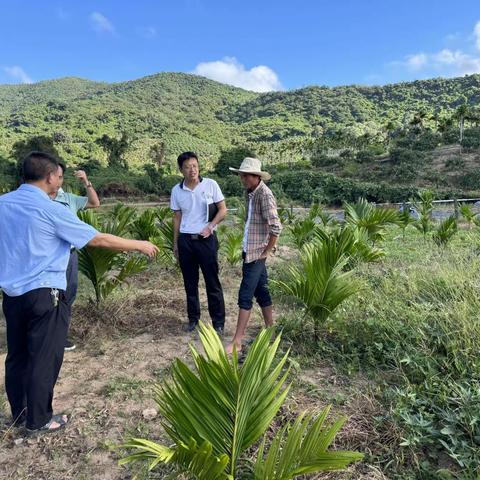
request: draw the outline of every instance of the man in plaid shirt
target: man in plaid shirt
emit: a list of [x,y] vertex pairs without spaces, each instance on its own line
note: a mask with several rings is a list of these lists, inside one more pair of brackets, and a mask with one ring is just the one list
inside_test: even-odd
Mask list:
[[261,163],[258,159],[247,157],[243,161],[239,169],[231,168],[229,169],[238,173],[241,181],[247,192],[247,218],[245,224],[243,243],[243,257],[242,280],[239,291],[238,298],[239,313],[235,335],[231,342],[226,348],[226,353],[231,354],[235,348],[238,354],[242,348],[242,342],[253,304],[253,296],[261,308],[266,327],[273,325],[272,301],[268,288],[268,279],[266,267],[266,260],[274,249],[282,228],[274,195],[264,182],[271,178],[270,174],[261,170]]

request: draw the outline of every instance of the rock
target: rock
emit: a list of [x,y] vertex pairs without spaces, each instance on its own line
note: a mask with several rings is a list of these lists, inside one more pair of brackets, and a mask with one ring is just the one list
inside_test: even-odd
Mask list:
[[14,442],[15,446],[19,446],[24,443],[24,438],[18,438],[14,440]]
[[158,414],[158,412],[153,408],[148,408],[144,410],[143,409],[142,415],[145,420],[151,420],[155,418]]

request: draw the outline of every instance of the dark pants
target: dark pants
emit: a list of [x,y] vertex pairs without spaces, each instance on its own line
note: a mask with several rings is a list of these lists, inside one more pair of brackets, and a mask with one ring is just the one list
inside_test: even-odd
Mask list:
[[72,307],[76,297],[78,285],[78,254],[76,250],[70,252],[70,257],[66,272],[67,287],[65,293],[65,301],[68,307],[69,311],[68,317],[68,321],[70,324],[72,312]]
[[250,310],[253,305],[253,297],[255,297],[260,307],[264,308],[272,305],[271,297],[268,288],[268,278],[265,259],[262,259],[247,263],[243,262],[242,273],[242,279],[238,296],[238,305],[240,309]]
[[222,287],[219,278],[219,269],[217,253],[218,249],[218,241],[216,235],[211,235],[205,239],[200,236],[195,240],[191,235],[180,233],[178,240],[178,253],[180,266],[183,276],[187,300],[187,310],[188,318],[190,323],[198,323],[200,316],[200,307],[198,287],[199,277],[199,267],[203,274],[206,286],[209,313],[215,328],[223,327],[225,320],[225,307]]
[[59,291],[59,301],[57,306],[54,305],[52,290],[48,288],[39,288],[16,297],[10,297],[3,293],[3,311],[6,319],[7,331],[7,345],[8,351],[5,363],[5,387],[13,418],[21,420],[26,413],[26,426],[30,429],[37,429],[45,425],[52,418],[52,407],[53,391],[63,360],[64,348],[68,326],[68,308],[65,302],[63,291]]

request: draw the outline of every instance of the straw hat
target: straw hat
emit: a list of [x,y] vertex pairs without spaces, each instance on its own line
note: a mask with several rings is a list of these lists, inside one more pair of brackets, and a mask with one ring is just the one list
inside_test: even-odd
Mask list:
[[265,181],[270,179],[271,175],[267,172],[261,170],[261,161],[255,158],[249,157],[245,157],[238,169],[230,167],[229,166],[229,170],[238,173],[244,173],[261,176],[259,177]]

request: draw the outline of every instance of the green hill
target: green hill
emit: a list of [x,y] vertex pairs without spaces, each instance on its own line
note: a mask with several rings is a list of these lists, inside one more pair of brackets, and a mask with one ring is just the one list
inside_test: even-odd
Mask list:
[[[452,116],[459,105],[465,104],[475,108],[480,99],[480,74],[451,79],[436,79],[370,87],[361,86],[327,87],[312,86],[298,90],[260,94],[221,84],[202,77],[179,73],[162,73],[132,81],[110,84],[75,78],[66,78],[27,85],[0,85],[0,159],[13,158],[12,146],[34,136],[44,136],[52,139],[59,154],[71,165],[94,159],[106,165],[107,155],[99,141],[104,135],[117,139],[126,132],[130,144],[124,160],[136,172],[142,164],[151,162],[149,153],[153,146],[163,144],[166,164],[173,166],[179,151],[197,150],[207,168],[213,168],[224,152],[233,147],[247,147],[269,163],[309,164],[324,172],[355,179],[382,180],[396,184],[418,183],[418,178],[427,181],[431,160],[427,155],[417,155],[417,164],[424,167],[422,175],[415,179],[403,174],[412,162],[393,172],[390,163],[378,163],[378,159],[400,146],[414,150],[433,150],[440,145],[453,144],[457,139],[457,119],[453,124]],[[452,166],[456,163],[452,160],[443,187],[450,186]],[[405,155],[391,155],[392,160],[400,158],[400,163],[406,159]],[[478,117],[470,121],[470,128],[478,124]],[[471,169],[477,169],[475,162],[467,162]],[[439,183],[438,167],[435,182]]]

